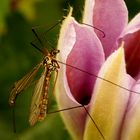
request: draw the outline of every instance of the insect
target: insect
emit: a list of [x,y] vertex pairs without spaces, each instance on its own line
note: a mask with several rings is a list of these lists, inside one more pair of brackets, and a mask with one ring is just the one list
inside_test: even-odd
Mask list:
[[[42,120],[45,118],[46,114],[48,99],[48,90],[50,82],[50,77],[51,79],[52,72],[54,72],[58,73],[59,65],[57,61],[56,60],[56,56],[60,51],[56,49],[53,49],[50,51],[46,49],[41,49],[36,46],[32,41],[31,44],[33,46],[43,54],[44,56],[43,60],[28,73],[25,76],[15,83],[11,91],[9,98],[9,105],[12,107],[16,106],[15,105],[16,99],[19,94],[27,87],[31,84],[34,78],[41,67],[44,69],[35,87],[31,102],[29,118],[29,123],[32,127],[37,121]],[[38,41],[43,45],[34,28],[32,28],[33,33],[34,33],[37,38],[35,41]],[[52,26],[47,32],[53,28]],[[61,22],[58,22],[54,27],[58,24]],[[57,75],[56,78],[57,80]]]
[[[56,72],[56,80],[57,78],[58,73],[59,67],[60,69],[59,63],[66,65],[70,67],[78,70],[82,72],[98,78],[115,85],[120,87],[121,88],[128,90],[128,89],[125,88],[112,82],[97,76],[93,74],[81,69],[68,64],[66,64],[57,60],[56,61],[56,56],[60,51],[56,49],[53,49],[50,51],[46,49],[43,50],[39,48],[34,44],[32,42],[32,46],[33,46],[41,52],[43,53],[44,57],[42,61],[28,73],[20,80],[16,82],[10,94],[9,101],[10,106],[14,106],[15,105],[16,97],[30,84],[40,68],[43,67],[44,69],[38,81],[34,90],[34,93],[31,102],[30,113],[29,118],[29,122],[31,126],[35,124],[36,122],[44,119],[45,118],[48,107],[48,91],[50,80],[50,79],[52,72]],[[54,112],[58,112],[72,109],[82,107],[84,108],[87,114],[92,120],[94,124],[98,130],[102,137],[102,139],[105,139],[97,124],[96,123],[90,115],[88,111],[83,104],[82,106],[73,107],[56,111]],[[40,43],[41,45],[42,43],[42,42],[33,28],[32,30]],[[53,26],[53,27],[57,25],[57,24]],[[54,84],[55,86],[55,82],[56,82],[55,80]],[[85,24],[85,25],[89,26],[86,24]]]
[[[46,114],[48,99],[48,91],[50,80],[51,75],[54,70],[57,74],[56,73],[56,78],[57,80],[58,70],[60,67],[58,63],[64,64],[64,63],[56,60],[56,56],[60,51],[56,49],[51,49],[50,52],[47,48],[43,49],[41,49],[33,42],[36,41],[44,47],[43,41],[42,41],[35,30],[37,28],[32,28],[33,33],[35,34],[36,38],[35,40],[31,42],[31,45],[41,52],[44,56],[43,60],[28,73],[25,76],[15,83],[10,94],[9,99],[9,105],[13,107],[15,106],[16,99],[19,94],[28,86],[31,84],[34,78],[41,67],[45,68],[44,69],[38,81],[34,90],[34,93],[31,102],[30,113],[29,118],[29,122],[31,126],[35,124],[38,120],[42,120],[45,118]],[[55,27],[63,21],[65,19],[62,19],[50,28],[44,33],[46,33]],[[103,31],[95,27],[95,29],[96,29],[103,33],[103,37],[105,36]],[[65,64],[73,68],[74,68],[73,66],[66,64]],[[91,25],[85,24],[86,25],[92,27]],[[75,68],[77,69],[76,66]],[[44,35],[43,33],[42,35]]]
[[30,125],[34,125],[38,120],[42,120],[45,118],[46,114],[46,107],[48,100],[48,88],[50,80],[51,74],[54,70],[55,71],[57,72],[59,68],[59,64],[58,63],[55,59],[56,56],[59,51],[60,50],[53,50],[50,52],[45,52],[46,54],[42,61],[35,67],[26,75],[20,80],[15,83],[14,87],[11,92],[10,94],[9,101],[10,106],[14,106],[17,95],[29,84],[30,84],[33,78],[36,74],[40,67],[44,67],[44,69],[42,73],[40,78],[39,79],[37,84],[36,85],[32,99],[30,111],[30,115],[29,119]]
[[[12,107],[14,107],[16,102],[16,99],[21,92],[27,87],[31,84],[38,71],[43,67],[43,71],[35,87],[33,95],[31,101],[29,117],[29,123],[31,126],[35,125],[36,122],[43,120],[48,112],[48,92],[50,81],[50,77],[51,79],[52,72],[56,72],[56,77],[54,83],[54,87],[56,82],[58,74],[58,71],[60,67],[59,64],[63,64],[71,67],[74,68],[74,67],[68,64],[64,64],[64,63],[57,60],[56,61],[56,56],[60,51],[56,49],[50,49],[52,50],[46,49],[41,49],[36,45],[35,41],[39,42],[40,45],[44,47],[43,41],[40,38],[34,28],[32,30],[36,37],[36,39],[35,40],[31,42],[31,45],[41,52],[44,56],[43,60],[28,73],[25,76],[15,83],[11,91],[9,98],[9,105]],[[56,111],[50,112],[53,113],[74,109],[81,107],[83,107],[88,115],[92,120],[92,118],[88,112],[88,110],[82,105],[78,106],[70,107],[69,108],[63,109]],[[45,32],[47,32],[62,22],[63,18],[62,20],[53,26],[48,30]],[[14,132],[16,132],[15,124],[13,124],[14,126]],[[98,127],[94,121],[93,119],[93,121],[97,128],[98,129]],[[96,29],[100,31],[98,28]],[[79,70],[81,69],[75,68]],[[12,123],[15,123],[15,119],[14,122]],[[85,24],[85,25],[89,26],[86,24]],[[98,130],[101,133],[102,136],[102,133]]]

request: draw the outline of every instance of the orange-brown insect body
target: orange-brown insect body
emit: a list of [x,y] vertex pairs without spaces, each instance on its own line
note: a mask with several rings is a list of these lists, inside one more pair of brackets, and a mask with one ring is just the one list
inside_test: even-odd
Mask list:
[[45,118],[47,109],[48,99],[48,89],[50,81],[51,73],[50,69],[48,72],[47,70],[47,74],[44,82],[44,87],[45,87],[42,99],[39,106],[40,108],[40,113],[38,117],[38,120],[43,120]]
[[49,86],[51,75],[53,71],[57,71],[59,67],[59,66],[56,60],[55,59],[56,54],[60,51],[54,50],[53,49],[50,53],[46,54],[42,63],[44,67],[44,70],[35,89],[35,91],[33,95],[32,100],[31,106],[29,119],[30,125],[34,125],[37,121],[42,120],[45,118],[47,110],[48,98],[48,92]]
[[58,63],[51,58],[54,57],[50,54],[44,58],[44,62],[43,63],[44,67],[46,67],[46,76],[44,80],[44,89],[41,101],[39,106],[40,108],[40,113],[38,117],[38,120],[43,120],[45,118],[47,109],[48,99],[48,91],[51,75],[52,71],[55,71],[58,67]]
[[16,101],[16,97],[27,87],[30,85],[37,72],[40,68],[42,65],[44,68],[44,69],[35,87],[34,93],[32,97],[30,110],[29,121],[30,125],[34,125],[37,121],[42,120],[45,118],[47,109],[48,99],[48,91],[51,75],[53,71],[59,72],[58,71],[59,66],[57,60],[56,62],[55,58],[58,52],[60,51],[55,49],[49,52],[46,50],[44,53],[45,56],[42,62],[40,63],[35,67],[28,73],[22,78],[18,81],[16,82],[10,94],[9,98],[9,102],[10,106],[14,106]]

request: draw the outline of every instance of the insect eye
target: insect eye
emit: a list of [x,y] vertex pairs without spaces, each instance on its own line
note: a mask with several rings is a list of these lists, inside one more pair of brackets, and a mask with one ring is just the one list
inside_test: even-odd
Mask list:
[[55,55],[61,51],[59,50],[53,50],[52,53],[52,55]]

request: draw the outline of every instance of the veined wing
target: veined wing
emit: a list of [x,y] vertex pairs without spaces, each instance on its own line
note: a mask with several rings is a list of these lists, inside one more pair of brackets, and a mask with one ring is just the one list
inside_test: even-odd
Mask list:
[[29,122],[32,127],[39,119],[39,117],[41,109],[40,107],[43,97],[44,87],[45,89],[44,85],[45,87],[45,80],[47,72],[47,68],[45,66],[45,70],[43,71],[41,76],[37,83],[36,87],[35,88],[31,103],[29,118]]
[[14,106],[17,95],[21,93],[20,92],[28,86],[29,86],[29,85],[32,81],[34,77],[41,66],[43,64],[41,63],[39,64],[35,67],[21,79],[15,83],[13,88],[10,94],[9,98],[9,102],[10,106]]

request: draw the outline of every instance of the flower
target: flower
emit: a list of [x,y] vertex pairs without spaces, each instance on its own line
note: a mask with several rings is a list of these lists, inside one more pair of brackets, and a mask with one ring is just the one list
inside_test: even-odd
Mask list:
[[[127,26],[128,20],[128,12],[125,4],[123,0],[110,0],[106,1],[98,0],[86,0],[83,19],[83,23],[91,25],[101,30],[105,33],[105,38],[102,38],[101,32],[87,25],[77,23],[71,15],[72,13],[72,9],[64,22],[63,22],[58,43],[58,49],[60,49],[59,61],[60,60],[67,65],[61,65],[57,85],[57,92],[56,96],[59,108],[62,109],[80,106],[76,108],[61,112],[61,115],[67,128],[75,140],[89,140],[94,139],[99,140],[103,139],[110,140],[135,140],[139,139],[140,126],[139,116],[140,118],[140,112],[138,108],[140,95],[135,92],[140,92],[140,82],[139,78],[140,74],[139,52],[140,46],[140,12]],[[89,114],[87,114],[86,110],[88,110]],[[120,45],[122,41],[124,44]],[[98,74],[98,77],[94,76]],[[89,115],[90,113],[92,120]]]

